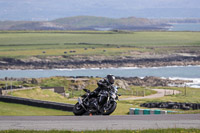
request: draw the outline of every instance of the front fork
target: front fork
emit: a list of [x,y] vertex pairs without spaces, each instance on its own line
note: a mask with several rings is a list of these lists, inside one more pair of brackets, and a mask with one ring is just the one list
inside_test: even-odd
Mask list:
[[81,98],[79,96],[78,101],[79,105],[81,105],[84,109],[86,112],[87,110],[83,104],[83,102]]

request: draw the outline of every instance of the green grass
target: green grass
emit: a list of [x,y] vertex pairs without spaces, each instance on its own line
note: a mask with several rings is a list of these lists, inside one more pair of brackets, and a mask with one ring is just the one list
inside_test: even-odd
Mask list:
[[[26,98],[30,98],[39,100],[43,100],[57,102],[67,103],[74,104],[78,101],[76,100],[71,100],[64,97],[49,90],[42,90],[39,88],[34,88],[36,89],[26,90],[20,90],[12,92],[12,96],[14,96]],[[117,109],[115,111],[112,115],[125,115],[127,114],[130,107],[132,107],[132,105],[130,104],[118,102]],[[79,91],[78,91],[79,93],[81,92]],[[10,92],[9,94],[11,94]]]
[[11,103],[0,102],[0,116],[43,116],[60,115],[73,115],[73,113],[72,112],[62,111],[52,109],[48,109],[44,108],[36,107],[24,105]]
[[87,80],[87,77],[84,81],[80,80],[74,81],[76,80],[64,77],[51,77],[49,78],[44,78],[39,81],[40,86],[44,87],[48,87],[63,86],[65,89],[66,93],[69,93],[70,95],[70,97],[79,96],[80,96],[86,92],[82,91],[84,90],[78,90],[76,86],[82,86],[82,89],[84,88],[88,89],[92,91],[97,88],[97,80],[98,82],[99,78],[88,78]]
[[[50,78],[44,78],[40,81],[40,85],[44,87],[50,87],[61,86],[65,87],[66,93],[69,93],[71,98],[72,97],[75,96],[75,97],[80,96],[85,93],[83,90],[77,90],[76,88],[72,89],[72,86],[84,86],[81,88],[86,88],[92,91],[98,87],[97,84],[97,80],[98,82],[99,78],[92,78],[86,79],[86,81],[77,80],[76,82],[72,82],[72,79],[67,78],[63,77],[52,77]],[[143,87],[130,86],[130,90],[126,90],[121,88],[120,90],[119,88],[119,93],[123,95],[130,96],[143,96],[144,94],[144,89],[146,97],[148,95],[155,94],[156,92],[152,90],[148,89],[146,89]]]
[[149,89],[145,88],[147,87],[137,86],[130,86],[130,89],[128,90],[123,89],[119,89],[118,92],[120,94],[122,94],[122,96],[146,96],[154,94],[158,93],[157,92],[153,90]]
[[[177,95],[171,95],[160,98],[144,99],[136,100],[118,101],[117,103],[117,107],[113,114],[111,115],[127,115],[129,112],[129,108],[135,107],[136,108],[142,108],[144,107],[140,107],[140,104],[148,102],[185,102],[196,103],[200,103],[200,99],[199,97],[200,93],[199,89],[191,88],[187,88],[187,93],[185,96],[185,88],[171,87],[159,87],[157,88],[164,89],[173,89],[181,91],[181,93]],[[67,103],[75,104],[78,101],[74,100],[66,99],[66,98],[49,90],[42,90],[38,88],[30,90],[21,90],[13,92],[12,95],[15,96],[27,98],[31,98],[35,99],[51,101]],[[187,111],[179,110],[174,110],[176,111],[180,111],[183,113],[200,113],[200,110],[191,110]],[[77,94],[83,94],[83,92],[79,91],[75,92],[75,91],[72,93]],[[152,88],[156,88],[158,87],[154,87]],[[138,88],[140,87],[135,87]],[[166,110],[168,109],[163,109]]]
[[[37,79],[38,83],[39,84],[33,84],[31,83],[31,79],[28,79],[25,83],[21,81],[13,81],[12,84],[16,86],[34,87],[38,86],[45,87],[57,87],[61,86],[65,88],[66,93],[69,93],[71,98],[72,97],[75,96],[75,97],[80,96],[85,93],[83,90],[78,90],[76,87],[77,86],[82,86],[81,89],[85,88],[90,90],[91,91],[92,91],[98,87],[97,84],[98,80],[100,80],[100,78],[86,78],[82,80],[81,79],[76,81],[74,79],[66,77],[51,77],[49,78],[43,78]],[[130,86],[130,89],[124,89],[120,88],[118,91],[118,93],[122,94],[124,96],[143,96],[145,90],[145,96],[153,94],[154,94],[157,92],[150,89],[146,89],[146,87],[134,86]],[[35,94],[33,92],[35,91],[33,90],[24,90],[23,93],[28,93],[29,91],[33,91],[29,94],[27,96],[31,97],[29,98],[33,98],[36,96],[31,96],[31,94]],[[5,87],[6,85],[6,81],[0,81],[0,87]],[[13,94],[16,94],[22,91],[18,91]],[[10,82],[8,82],[9,84],[7,85],[10,85]],[[118,81],[117,79],[116,83]],[[80,87],[78,88],[80,89]],[[46,89],[45,91],[47,91]]]
[[41,44],[45,45],[46,44],[52,44],[53,46],[66,43],[68,44],[73,43],[71,44],[78,43],[83,43],[96,44],[94,45],[101,44],[113,44],[122,45],[141,46],[141,45],[148,46],[158,46],[156,45],[162,46],[177,45],[175,46],[182,45],[180,46],[187,45],[198,45],[200,44],[200,40],[199,38],[200,32],[134,32],[127,34],[95,34],[91,34],[87,32],[84,35],[84,32],[80,33],[73,32],[63,33],[53,33],[55,32],[44,33],[13,33],[12,32],[8,34],[0,34],[0,41],[1,39],[0,45],[10,45],[10,44],[14,45],[25,44],[29,44],[26,46],[32,46]]
[[[182,93],[175,95],[171,95],[160,98],[144,99],[136,100],[118,101],[117,109],[115,111],[112,115],[127,115],[129,112],[129,108],[133,107],[137,108],[141,108],[140,104],[148,102],[183,102],[196,103],[200,103],[200,90],[195,88],[186,88],[186,95],[185,92],[185,88],[173,87],[150,87],[150,89],[144,89],[146,88],[143,87],[131,86],[131,90],[127,90],[119,89],[119,93],[121,93],[122,94],[121,98],[126,97],[127,97],[127,95],[122,95],[125,94],[129,94],[128,96],[132,96],[132,91],[134,94],[134,96],[136,96],[136,92],[142,92],[137,96],[143,96],[143,90],[145,90],[145,95],[155,94],[156,92],[152,90],[151,89],[167,89],[178,90]],[[71,79],[64,77],[52,77],[48,78],[44,78],[38,79],[37,78],[39,85],[44,86],[50,87],[61,86],[65,87],[66,93],[70,93],[70,98],[75,97],[75,98],[85,93],[81,90],[72,89],[73,87],[74,86],[79,85],[81,86],[85,84],[87,89],[93,90],[97,87],[96,82],[100,79],[96,78],[93,78],[85,79],[85,81],[81,80],[79,80],[75,82]],[[36,89],[28,90],[20,90],[13,92],[12,93],[13,96],[43,100],[59,102],[75,104],[78,100],[74,100],[68,99],[60,95],[49,90],[42,90],[39,88],[34,88]],[[200,113],[200,110],[193,110],[185,111],[181,110],[177,110],[175,111],[180,111],[184,113]]]
[[[139,105],[143,103],[154,102],[181,102],[196,103],[200,103],[200,97],[199,99],[200,92],[199,88],[187,88],[186,95],[185,94],[185,88],[173,87],[153,87],[159,89],[172,89],[181,91],[181,93],[176,95],[172,95],[166,96],[160,98],[144,99],[135,100],[119,101],[118,103],[119,111],[114,112],[114,113],[119,114],[128,114],[129,110],[129,108],[133,107],[138,108],[144,108]],[[181,110],[175,110],[173,111],[178,111],[184,113],[200,113],[200,110],[189,110],[185,111]],[[120,108],[123,108],[123,110],[120,110]],[[165,110],[169,110],[167,109],[162,109]],[[172,110],[174,109],[169,109]]]
[[[32,87],[36,86],[36,85],[29,83],[25,83],[27,82],[23,83],[22,81],[12,81],[12,85],[16,87],[24,86],[25,87]],[[6,82],[8,87],[9,85],[10,87],[11,83],[10,81],[5,82],[7,81],[4,81],[0,80],[0,88],[1,88],[6,86]]]
[[8,93],[8,94],[13,96],[27,98],[40,100],[51,101],[56,102],[67,103],[71,103],[73,104],[77,101],[72,101],[61,95],[53,92],[54,91],[48,90],[43,90],[39,88],[33,88],[35,89],[24,90],[20,90]]
[[89,131],[77,131],[61,130],[56,130],[44,131],[28,130],[8,130],[0,131],[0,133],[200,133],[200,129],[186,129],[177,128],[173,129],[149,129],[143,130],[145,129],[141,130],[105,130]]
[[[47,56],[61,56],[65,55],[67,57],[73,55],[99,55],[108,56],[119,55],[124,53],[128,53],[132,51],[149,51],[154,52],[161,51],[166,52],[166,48],[169,52],[171,50],[180,50],[180,46],[189,46],[188,48],[194,50],[199,50],[199,48],[190,48],[190,46],[196,46],[200,47],[200,32],[134,32],[126,33],[104,32],[92,32],[86,31],[78,32],[80,31],[74,32],[51,31],[49,32],[32,32],[34,31],[26,32],[5,32],[0,32],[0,57],[25,58],[33,56],[38,56],[41,58]],[[165,48],[147,49],[143,47],[165,47]],[[73,51],[74,49],[77,53],[69,53],[69,51]],[[63,54],[66,50],[67,54]],[[85,51],[84,48],[89,48]],[[118,45],[121,48],[117,48]],[[107,52],[103,52],[104,49]],[[44,50],[47,53],[43,53]]]

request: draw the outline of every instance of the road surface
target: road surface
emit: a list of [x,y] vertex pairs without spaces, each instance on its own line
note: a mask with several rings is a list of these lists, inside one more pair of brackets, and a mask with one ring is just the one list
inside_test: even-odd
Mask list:
[[172,114],[170,115],[139,115],[113,116],[0,116],[0,130],[16,129],[31,130],[50,130],[54,129],[59,130],[110,130],[133,129],[131,130],[139,129],[143,129],[176,128],[196,128],[200,129],[200,114]]

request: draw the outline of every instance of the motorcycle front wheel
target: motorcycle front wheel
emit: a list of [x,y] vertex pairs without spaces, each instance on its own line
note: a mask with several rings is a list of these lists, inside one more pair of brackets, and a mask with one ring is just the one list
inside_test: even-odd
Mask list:
[[74,115],[78,115],[76,116],[82,115],[86,112],[84,108],[83,108],[78,102],[74,105],[73,110]]
[[110,103],[109,107],[106,107],[106,110],[104,110],[103,115],[111,115],[109,114],[113,113],[117,106],[117,103],[114,101]]

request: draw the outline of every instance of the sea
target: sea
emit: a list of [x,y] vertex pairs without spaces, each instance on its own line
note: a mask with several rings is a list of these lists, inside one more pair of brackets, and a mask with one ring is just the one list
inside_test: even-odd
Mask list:
[[[13,78],[39,78],[43,77],[62,76],[70,76],[74,77],[81,76],[104,77],[108,74],[112,74],[116,76],[125,77],[138,77],[142,78],[146,76],[152,76],[171,79],[173,80],[177,79],[186,80],[191,80],[194,82],[192,83],[185,84],[191,87],[198,88],[200,88],[200,66],[167,66],[165,67],[160,67],[142,68],[132,67],[112,68],[96,68],[84,69],[86,68],[80,69],[58,69],[32,70],[0,70],[0,78],[6,78],[4,77]],[[172,27],[169,28],[169,31],[200,31],[200,23],[187,23],[179,24],[181,23],[177,24],[172,24]]]
[[[166,30],[169,31],[200,31],[200,23],[171,23],[169,24],[173,26],[167,27],[166,26]],[[107,31],[114,30],[114,29],[107,27],[109,28],[95,28],[95,30],[102,31]]]
[[168,31],[200,31],[200,23],[172,23],[171,25],[173,26],[169,27]]

